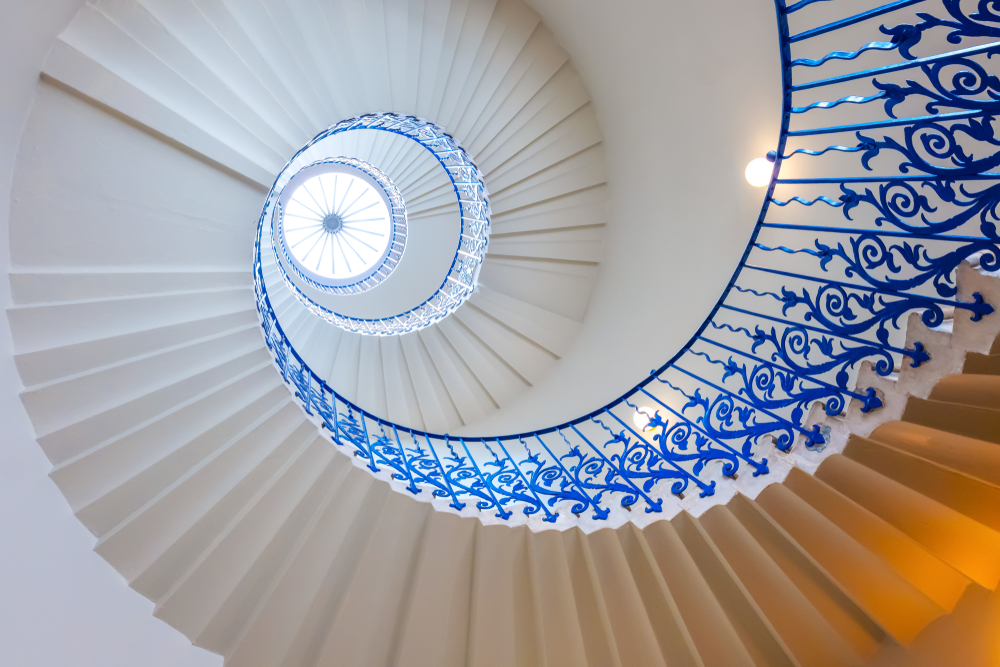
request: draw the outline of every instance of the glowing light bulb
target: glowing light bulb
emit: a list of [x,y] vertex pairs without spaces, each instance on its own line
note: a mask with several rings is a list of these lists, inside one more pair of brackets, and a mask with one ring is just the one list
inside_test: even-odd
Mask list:
[[770,181],[774,167],[773,163],[765,158],[756,158],[749,163],[746,168],[745,173],[746,180],[754,187],[760,187],[768,185]]
[[650,420],[655,414],[653,410],[647,407],[641,407],[643,408],[638,408],[633,416],[633,421],[636,427],[644,431],[649,425]]

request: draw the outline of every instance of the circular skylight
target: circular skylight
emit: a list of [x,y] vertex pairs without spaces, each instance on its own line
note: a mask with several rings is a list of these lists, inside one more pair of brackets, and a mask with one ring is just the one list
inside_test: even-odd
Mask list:
[[303,168],[282,189],[277,216],[280,226],[280,243],[282,254],[295,272],[312,287],[336,293],[355,294],[373,288],[391,273],[401,259],[406,239],[406,221],[405,208],[399,191],[386,175],[372,165],[355,158],[329,158]]
[[361,178],[345,173],[324,173],[303,182],[292,194],[285,210],[284,230],[288,249],[298,262],[311,273],[327,279],[348,280],[367,273],[383,260],[392,238],[392,224],[389,207],[383,193]]

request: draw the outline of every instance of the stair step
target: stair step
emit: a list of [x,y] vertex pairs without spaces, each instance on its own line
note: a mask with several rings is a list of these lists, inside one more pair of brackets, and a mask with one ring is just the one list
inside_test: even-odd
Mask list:
[[[346,457],[335,455],[330,463],[315,480],[289,516],[269,540],[234,586],[196,637],[198,645],[220,653],[230,650],[234,645],[243,627],[249,622],[261,600],[266,599],[269,590],[283,571],[283,567],[296,555],[302,543],[314,529],[322,510],[327,507],[332,497],[338,495],[351,466]],[[260,541],[260,536],[248,534],[255,533],[258,523],[244,521],[243,536],[232,535],[230,549],[240,549],[238,542],[242,539]],[[317,437],[310,447],[323,451],[330,449],[330,444]]]
[[[410,592],[427,515],[431,509],[429,504],[415,501],[401,494],[390,492],[385,505],[345,595],[342,604],[327,633],[322,648],[318,654],[318,664],[388,664],[395,650],[394,641],[399,637]],[[384,641],[384,637],[394,637],[393,642]]]
[[[241,431],[245,426],[288,400],[287,392],[266,368],[267,372],[225,385],[151,423],[57,465],[50,474],[82,521],[93,529],[97,528],[86,517],[92,512],[103,514],[97,507],[135,508],[147,499],[202,460],[218,447]],[[117,516],[124,518],[119,509]]]
[[1000,486],[1000,448],[995,444],[903,421],[893,421],[876,428],[869,437],[870,439],[957,471],[996,486]]
[[922,399],[911,396],[908,400],[902,417],[904,421],[963,436],[1000,445],[1000,410]]
[[503,525],[485,526],[477,523],[470,623],[468,662],[471,667],[531,667],[539,664],[538,641],[527,542],[531,532],[524,526],[514,528]]
[[950,611],[972,581],[929,552],[917,542],[894,526],[817,478],[795,468],[790,472],[783,485],[804,500],[853,539],[888,565],[942,608]]
[[[527,538],[533,601],[541,662],[548,667],[571,667],[589,664],[581,624],[578,618],[578,605],[574,591],[573,578],[567,558],[565,546],[561,535],[554,531],[543,531],[538,533],[530,533]],[[597,627],[599,634],[595,641],[603,641],[603,628]]]
[[427,521],[427,527],[414,577],[412,594],[399,639],[399,644],[393,664],[402,667],[438,666],[443,667],[463,667],[466,663],[471,595],[475,537],[475,523],[449,513],[432,512]]
[[866,658],[874,653],[886,635],[885,631],[856,604],[848,594],[818,562],[806,551],[758,504],[745,496],[739,494],[726,506],[741,524],[786,576],[840,637],[854,655]]
[[963,374],[1000,375],[1000,355],[989,355],[978,353],[968,353],[962,370]]
[[1000,376],[959,374],[946,377],[936,383],[929,396],[929,400],[975,407],[997,410],[1000,405]]
[[[617,532],[610,529],[602,529],[588,535],[580,533],[581,543],[585,548],[607,615],[606,621],[610,628],[621,666],[668,665],[662,654],[662,650],[635,577]],[[639,554],[642,558],[639,563],[646,576],[645,582],[649,584],[649,564],[645,560],[645,554]]]
[[252,586],[247,577],[253,578],[259,558],[280,564],[314,508],[340,473],[346,472],[347,457],[339,456],[335,461],[332,448],[308,429],[303,429],[295,436],[304,436],[301,442],[292,441],[295,451],[285,462],[232,517],[218,534],[191,559],[172,558],[147,571],[133,583],[134,587],[158,602],[154,614],[195,639],[199,645],[207,646],[203,632],[240,584]]
[[249,309],[239,312],[186,322],[159,328],[149,329],[98,340],[42,350],[15,356],[15,361],[24,386],[30,387],[92,371],[102,367],[134,359],[166,349],[248,327],[257,328],[257,317],[255,311]]
[[351,468],[342,486],[324,507],[311,530],[304,538],[254,609],[252,615],[227,653],[227,660],[236,667],[272,667],[314,663],[332,618],[342,601],[344,592],[370,537],[389,491],[387,485],[379,484],[365,471]]
[[697,520],[685,511],[670,521],[696,563],[714,598],[718,601],[736,632],[740,641],[758,667],[774,667],[785,665],[798,667],[798,663],[732,569],[730,565]]
[[633,524],[626,524],[616,531],[636,588],[644,606],[643,614],[648,619],[659,645],[661,655],[669,667],[703,667],[702,662],[690,633],[682,617],[677,601],[672,594],[660,569],[651,548],[642,531]]
[[48,433],[98,415],[111,407],[126,403],[134,397],[149,394],[184,381],[190,377],[217,367],[225,363],[262,349],[260,334],[254,327],[198,341],[128,362],[97,369],[84,374],[24,390],[20,399],[31,416],[37,432]]
[[959,472],[948,469],[911,454],[902,452],[865,438],[853,435],[842,453],[847,457],[955,510],[960,513],[996,531],[1000,531],[1000,488]]
[[[585,540],[585,534],[575,527],[562,533],[564,552],[571,582],[576,609],[576,615],[583,641],[583,648],[587,657],[587,664],[619,664],[623,663],[611,625],[610,615],[604,593],[599,584],[592,552]],[[651,664],[661,662],[658,653],[658,649],[654,649],[657,660]]]
[[802,593],[726,506],[715,506],[700,517],[699,521],[750,595],[802,667],[823,666],[836,667],[861,664],[861,659],[835,631],[809,599]]
[[696,560],[697,554],[687,549],[673,523],[669,521],[656,521],[642,530],[642,537],[650,548],[650,552],[690,634],[698,655],[706,667],[752,667],[755,663],[737,630],[730,621],[708,582],[702,575]]
[[296,406],[289,401],[258,424],[253,424],[234,440],[229,441],[110,530],[101,534],[94,550],[112,564],[131,582],[158,560],[179,550],[183,551],[209,536],[214,536],[231,514],[244,505],[301,441],[301,435],[295,435],[305,420]]
[[70,459],[101,444],[148,425],[166,415],[233,381],[251,377],[257,372],[273,372],[273,366],[267,353],[260,349],[183,380],[173,385],[133,399],[91,417],[49,433],[37,434],[37,440],[50,460],[55,463]]
[[975,521],[844,456],[835,455],[827,459],[817,471],[816,476],[854,501],[870,510],[911,537],[940,559],[948,563],[974,581],[990,589],[995,588],[1000,579],[1000,534]]
[[900,576],[886,563],[870,552],[784,486],[772,485],[758,496],[757,502],[842,588],[860,608],[888,634],[904,645],[909,644],[920,630],[945,612],[918,589]]

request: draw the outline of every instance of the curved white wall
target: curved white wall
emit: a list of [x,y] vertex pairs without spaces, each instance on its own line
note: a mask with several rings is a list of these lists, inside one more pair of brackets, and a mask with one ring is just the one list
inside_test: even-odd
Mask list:
[[780,128],[781,80],[773,0],[745,0],[741,2],[623,2],[611,0],[528,0],[568,53],[590,92],[605,142],[610,207],[601,265],[581,331],[572,348],[548,376],[492,418],[469,429],[475,434],[526,431],[567,421],[612,401],[665,362],[685,344],[708,315],[734,272],[760,211],[765,189],[750,187],[743,176],[747,163],[775,148]]
[[[12,344],[7,326],[0,327],[0,533],[4,541],[0,555],[0,663],[20,667],[201,667],[222,665],[222,658],[192,645],[179,633],[151,615],[152,603],[127,587],[124,579],[91,550],[95,539],[71,514],[67,503],[47,476],[50,465],[35,441],[29,422],[17,397],[21,387],[12,358]],[[0,164],[0,307],[10,306],[8,225],[12,176],[22,130],[33,99],[42,62],[51,43],[84,2],[80,0],[57,0],[41,3],[6,0],[0,4]]]

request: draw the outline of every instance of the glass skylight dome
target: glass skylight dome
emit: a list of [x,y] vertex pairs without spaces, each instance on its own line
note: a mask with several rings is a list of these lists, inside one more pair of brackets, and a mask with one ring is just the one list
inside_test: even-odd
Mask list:
[[374,166],[352,158],[339,158],[306,167],[285,187],[281,212],[281,239],[285,255],[299,275],[315,287],[328,291],[354,293],[370,289],[387,277],[401,258],[405,243],[405,213],[401,196],[388,178]]

